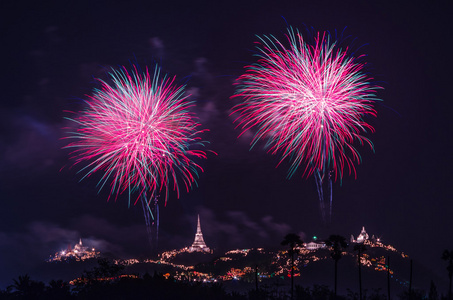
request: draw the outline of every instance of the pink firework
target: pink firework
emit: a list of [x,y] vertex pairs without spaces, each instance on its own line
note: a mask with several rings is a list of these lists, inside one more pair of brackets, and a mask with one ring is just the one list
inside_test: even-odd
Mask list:
[[342,178],[345,167],[355,173],[354,162],[360,163],[360,156],[353,144],[357,142],[361,144],[366,143],[373,147],[372,142],[361,134],[374,129],[362,119],[366,115],[376,115],[372,105],[376,98],[375,91],[380,88],[369,83],[372,79],[363,72],[364,64],[347,55],[348,49],[340,49],[327,33],[318,34],[313,45],[307,44],[300,33],[289,28],[287,37],[290,47],[285,47],[282,43],[273,37],[264,36],[258,44],[258,61],[254,64],[245,67],[246,71],[237,81],[237,91],[234,97],[242,97],[244,101],[236,106],[234,111],[239,114],[238,123],[244,132],[250,129],[257,130],[252,142],[252,147],[261,139],[272,154],[281,154],[281,161],[289,159],[291,163],[289,175],[290,178],[301,164],[305,164],[305,175],[320,173],[322,177],[329,172],[333,172],[336,178]]
[[101,88],[95,90],[86,102],[87,108],[72,119],[77,125],[77,129],[67,137],[73,141],[66,147],[75,149],[72,153],[77,163],[88,162],[81,171],[86,173],[85,177],[95,172],[102,171],[103,175],[99,183],[101,189],[109,180],[111,184],[110,193],[117,195],[127,190],[129,194],[137,192],[141,195],[147,191],[151,194],[150,200],[157,192],[165,191],[168,196],[169,189],[177,190],[178,198],[180,183],[188,190],[196,180],[198,171],[202,169],[192,158],[206,158],[205,151],[194,149],[205,144],[198,136],[201,132],[200,125],[189,111],[191,105],[184,93],[184,87],[173,86],[175,78],[169,79],[165,76],[161,79],[160,70],[157,66],[152,77],[149,72],[139,73],[136,68],[130,73],[123,67],[119,70],[113,70],[110,74],[112,85],[100,79]]

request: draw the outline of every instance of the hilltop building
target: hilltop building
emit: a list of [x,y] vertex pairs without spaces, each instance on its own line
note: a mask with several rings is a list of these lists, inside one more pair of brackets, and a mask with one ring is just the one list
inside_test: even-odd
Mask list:
[[369,236],[365,229],[365,227],[363,226],[361,231],[359,235],[358,235],[356,239],[355,240],[353,235],[351,235],[351,240],[350,238],[351,243],[363,243],[367,240],[369,240]]
[[[84,253],[89,251],[88,248],[88,247],[83,246],[81,238],[79,239],[79,243],[74,246],[74,253],[80,253],[78,254]],[[93,249],[94,251],[94,248]]]
[[316,241],[318,240],[316,236],[314,236],[311,242],[308,243],[304,243],[303,245],[307,250],[314,251],[320,249],[326,248],[326,246],[325,242],[321,241],[321,242]]
[[194,241],[192,245],[188,250],[188,252],[209,252],[211,251],[209,247],[208,248],[205,242],[204,243],[203,235],[201,230],[200,219],[199,214],[198,217],[197,230],[196,232]]
[[69,244],[67,249],[56,253],[53,257],[51,256],[48,260],[48,262],[63,261],[70,259],[73,259],[77,261],[82,261],[87,259],[94,258],[98,257],[100,253],[95,250],[95,248],[89,248],[84,246],[81,239],[79,239],[79,243],[76,244],[73,249]]
[[365,227],[363,226],[361,231],[359,235],[358,235],[356,239],[355,240],[353,235],[351,235],[350,243],[364,243],[367,241],[375,243],[377,242],[378,243],[380,242],[380,238],[378,238],[373,235],[372,234],[371,239],[365,229]]

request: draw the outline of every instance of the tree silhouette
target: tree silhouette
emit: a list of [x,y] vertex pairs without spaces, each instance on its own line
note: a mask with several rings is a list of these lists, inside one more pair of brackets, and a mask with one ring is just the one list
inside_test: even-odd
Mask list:
[[17,280],[15,279],[13,279],[14,283],[11,287],[16,291],[14,293],[17,295],[22,296],[30,289],[31,283],[32,280],[28,274],[26,274],[23,276],[20,275]]
[[428,300],[438,300],[439,298],[436,286],[433,281],[434,280],[431,280],[429,292],[428,296]]
[[447,272],[448,270],[449,280],[449,300],[452,300],[452,286],[453,268],[453,250],[449,250],[445,249],[442,255],[442,259],[448,261]]
[[85,270],[82,275],[82,277],[87,279],[89,281],[96,281],[97,279],[109,277],[114,277],[120,275],[124,269],[124,266],[116,264],[112,262],[105,258],[101,258],[99,259],[98,260],[98,266],[93,268],[92,270],[87,271]]
[[362,300],[362,286],[361,267],[361,259],[362,253],[366,251],[367,249],[365,245],[363,244],[356,244],[354,247],[354,251],[356,251],[358,252],[357,256],[358,260],[359,281],[359,299]]
[[69,283],[60,279],[58,280],[51,280],[48,285],[46,289],[46,294],[49,300],[50,299],[61,299],[59,300],[66,299],[72,299]]
[[285,246],[289,246],[288,255],[290,256],[291,260],[291,299],[295,299],[293,298],[294,292],[294,255],[299,253],[299,250],[296,248],[303,245],[303,241],[301,239],[299,235],[292,233],[285,235],[283,242],[282,240],[281,245]]
[[17,280],[13,278],[14,284],[10,287],[14,290],[13,295],[21,299],[39,299],[43,297],[44,292],[45,288],[45,284],[42,282],[32,280],[28,274],[23,275],[25,276],[19,276]]
[[331,257],[335,262],[334,293],[336,298],[337,294],[337,269],[338,261],[341,259],[343,250],[349,246],[346,242],[346,238],[342,236],[338,235],[330,235],[328,239],[325,241],[327,246],[331,248]]

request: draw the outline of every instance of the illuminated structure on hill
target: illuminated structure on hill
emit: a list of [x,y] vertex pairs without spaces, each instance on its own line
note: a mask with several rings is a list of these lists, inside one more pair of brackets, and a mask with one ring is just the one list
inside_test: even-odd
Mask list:
[[357,237],[357,239],[354,239],[354,237],[352,234],[351,237],[350,242],[353,243],[358,243],[358,244],[371,242],[374,243],[380,243],[380,238],[376,238],[373,234],[371,238],[371,239],[366,231],[364,225],[360,233]]
[[319,249],[323,249],[327,247],[326,246],[325,242],[321,241],[322,242],[318,242],[318,240],[317,236],[314,236],[311,242],[307,243],[303,243],[304,248],[310,251],[315,251]]
[[369,240],[369,236],[365,229],[364,225],[359,235],[357,236],[357,240],[356,238],[355,240],[353,235],[351,235],[351,240],[350,238],[351,243],[363,243],[367,240]]
[[[127,267],[136,264],[150,264],[163,265],[174,268],[174,272],[170,272],[165,275],[176,280],[206,282],[218,282],[236,280],[243,280],[247,282],[257,274],[260,280],[273,278],[290,277],[292,266],[291,261],[288,257],[288,250],[272,251],[266,251],[262,248],[248,249],[242,248],[228,251],[219,257],[212,256],[211,262],[204,265],[206,273],[199,271],[195,259],[182,264],[181,259],[176,259],[179,255],[194,252],[194,257],[200,257],[214,252],[205,244],[201,230],[200,219],[198,215],[197,230],[193,244],[189,247],[162,252],[157,260],[151,259],[140,260],[136,259],[116,260],[115,264]],[[398,251],[395,247],[382,243],[380,238],[370,237],[363,226],[360,234],[355,238],[351,235],[351,243],[363,243],[369,251],[362,256],[360,262],[363,267],[380,272],[388,272],[395,281],[403,285],[407,282],[399,279],[394,270],[389,268],[385,253],[380,250],[376,252],[371,250],[373,248],[395,253],[394,260],[409,258],[405,253]],[[318,262],[330,260],[331,256],[329,249],[324,241],[313,235],[312,241],[298,248],[299,252],[294,268],[294,276],[301,276],[301,270],[309,264],[314,265]],[[265,268],[260,270],[258,275],[256,269],[250,266],[251,262],[256,261],[257,257],[261,260],[268,261]],[[341,255],[348,256],[356,262],[357,256],[353,246],[343,250]],[[214,276],[213,270],[224,270]],[[251,254],[250,261],[245,257]]]
[[82,241],[80,238],[78,245],[77,243],[72,250],[71,245],[69,245],[67,249],[56,253],[55,255],[50,257],[48,260],[48,262],[64,261],[69,259],[73,259],[77,261],[81,261],[92,258],[95,258],[99,256],[100,252],[96,252],[94,247],[90,249],[90,248],[83,246]]
[[188,252],[210,252],[210,248],[208,247],[207,246],[204,241],[202,231],[201,232],[200,218],[198,214],[198,219],[197,230],[196,232],[194,241],[192,245],[189,249]]

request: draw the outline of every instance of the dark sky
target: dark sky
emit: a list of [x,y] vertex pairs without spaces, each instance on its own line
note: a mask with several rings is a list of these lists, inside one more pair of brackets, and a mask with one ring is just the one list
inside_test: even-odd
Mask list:
[[[0,5],[2,67],[0,125],[0,287],[12,283],[12,278],[28,272],[50,255],[83,238],[85,244],[126,257],[147,255],[149,248],[141,206],[128,208],[126,195],[107,203],[107,191],[98,192],[96,177],[79,182],[82,176],[71,165],[67,151],[63,150],[67,111],[77,111],[83,108],[83,100],[95,86],[93,77],[106,78],[106,70],[112,66],[137,64],[152,67],[158,61],[165,73],[176,76],[179,84],[186,84],[196,102],[196,111],[204,127],[212,130],[204,136],[211,142],[209,149],[218,153],[201,162],[205,172],[201,174],[198,187],[178,199],[172,194],[166,207],[161,207],[160,247],[164,249],[179,248],[192,243],[196,225],[196,214],[200,212],[205,240],[209,246],[221,249],[245,247],[278,246],[284,235],[290,232],[300,233],[307,241],[314,235],[326,237],[330,234],[357,235],[362,226],[430,268],[446,276],[440,256],[444,248],[453,249],[453,205],[451,201],[451,94],[452,2],[399,3],[376,1],[243,1],[93,1],[89,5],[82,1],[63,1],[45,5],[34,2],[12,1]],[[243,71],[243,66],[253,61],[255,35],[272,34],[283,39],[287,23],[300,29],[311,28],[316,31],[344,31],[358,52],[367,54],[368,70],[385,89],[377,93],[384,101],[376,104],[378,118],[369,120],[377,132],[368,136],[375,143],[375,154],[367,147],[359,148],[363,161],[357,168],[357,179],[350,177],[334,184],[333,224],[327,228],[321,224],[314,178],[305,179],[300,171],[290,180],[286,180],[287,164],[276,168],[279,159],[258,148],[249,151],[249,138],[237,138],[240,132],[234,129],[229,113],[236,101],[229,98],[234,92],[232,83]]]

